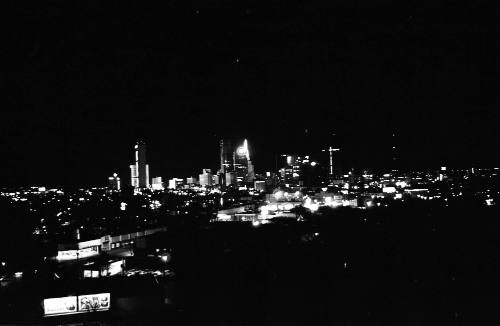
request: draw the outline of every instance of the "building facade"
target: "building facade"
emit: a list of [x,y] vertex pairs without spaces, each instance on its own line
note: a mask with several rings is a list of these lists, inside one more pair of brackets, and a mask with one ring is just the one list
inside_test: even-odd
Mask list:
[[146,162],[146,144],[143,142],[139,142],[134,146],[135,154],[135,163],[132,165],[130,165],[131,173],[131,185],[135,188],[147,188],[150,186],[149,179],[149,166]]

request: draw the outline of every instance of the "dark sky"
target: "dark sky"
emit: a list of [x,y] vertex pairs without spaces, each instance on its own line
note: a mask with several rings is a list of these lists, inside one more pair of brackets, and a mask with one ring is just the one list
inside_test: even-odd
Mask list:
[[384,167],[390,159],[391,135],[395,133],[403,165],[411,167],[450,165],[495,165],[500,142],[497,109],[497,49],[494,1],[470,1],[467,5],[457,1],[165,1],[161,8],[141,1],[50,1],[31,6],[20,4],[10,10],[0,52],[1,64],[2,109],[0,185],[63,184],[105,184],[107,176],[116,171],[128,180],[128,166],[133,158],[132,146],[139,137],[147,142],[151,174],[171,178],[198,174],[202,168],[216,168],[219,137],[249,138],[256,167],[259,172],[274,167],[275,153],[316,151],[331,143],[341,148],[337,158],[343,167]]

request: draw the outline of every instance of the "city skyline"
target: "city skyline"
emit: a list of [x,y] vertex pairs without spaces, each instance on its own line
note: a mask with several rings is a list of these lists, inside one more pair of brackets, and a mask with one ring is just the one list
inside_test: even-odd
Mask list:
[[500,325],[495,308],[500,287],[499,241],[500,225],[500,111],[498,107],[498,62],[497,10],[493,1],[299,0],[168,0],[159,5],[137,1],[56,0],[32,3],[16,2],[7,7],[0,63],[1,80],[0,183],[0,324],[222,325]]
[[[300,10],[294,6],[261,7],[243,3],[219,11],[174,4],[164,15],[133,5],[110,10],[98,7],[81,17],[76,7],[56,1],[48,11],[36,7],[11,25],[17,34],[6,39],[4,57],[7,96],[3,105],[4,119],[9,122],[0,132],[1,145],[0,178],[5,185],[27,185],[33,183],[97,183],[126,159],[128,145],[142,138],[155,149],[149,160],[167,162],[151,171],[153,175],[187,174],[198,170],[197,161],[202,158],[201,165],[214,167],[219,157],[213,149],[221,138],[251,138],[260,167],[270,170],[274,165],[274,155],[296,151],[306,153],[305,130],[326,135],[334,131],[339,139],[320,145],[342,147],[338,160],[348,166],[383,166],[385,157],[382,153],[395,129],[403,156],[409,166],[472,165],[493,166],[499,163],[494,148],[500,147],[500,137],[496,124],[500,119],[495,103],[494,46],[489,17],[493,12],[481,1],[451,8],[438,1],[427,4],[392,4],[388,1],[352,4],[334,2],[322,10],[311,2]],[[87,164],[89,157],[104,158],[97,164]],[[106,36],[97,36],[93,30],[107,30]],[[109,26],[108,14],[114,18],[114,28]],[[34,25],[39,33],[31,33]]]

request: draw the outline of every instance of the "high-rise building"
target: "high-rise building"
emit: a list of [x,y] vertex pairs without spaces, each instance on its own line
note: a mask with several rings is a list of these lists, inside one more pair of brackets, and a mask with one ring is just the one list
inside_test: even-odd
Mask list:
[[242,184],[245,180],[248,173],[248,167],[249,155],[247,141],[245,140],[242,146],[239,146],[234,153],[234,170],[239,184]]
[[109,182],[109,188],[113,190],[120,190],[121,186],[120,182],[120,178],[118,177],[117,173],[114,173],[113,176],[112,176],[108,178]]
[[[233,184],[239,184],[252,183],[255,177],[254,167],[250,158],[250,153],[247,140],[245,139],[241,145],[237,147],[233,147],[234,144],[239,142],[228,140],[220,140],[220,167],[219,174],[221,178],[221,183],[227,186]],[[232,179],[227,180],[226,176],[228,176]]]
[[203,169],[202,175],[201,173],[199,176],[199,180],[200,186],[204,186],[207,187],[212,186],[213,182],[213,178],[212,171],[211,169]]
[[233,171],[233,157],[234,149],[233,149],[231,140],[220,140],[220,171],[223,176],[227,172]]
[[234,172],[227,172],[225,175],[225,185],[228,186],[232,185],[236,186],[237,184],[237,180],[236,173]]
[[255,177],[254,167],[250,158],[250,153],[247,140],[245,139],[242,146],[237,148],[234,154],[234,171],[238,180],[239,184],[247,183],[251,183],[254,181]]
[[131,173],[131,185],[135,188],[149,188],[149,166],[146,162],[146,144],[141,141],[134,146],[135,154],[135,164],[130,165]]

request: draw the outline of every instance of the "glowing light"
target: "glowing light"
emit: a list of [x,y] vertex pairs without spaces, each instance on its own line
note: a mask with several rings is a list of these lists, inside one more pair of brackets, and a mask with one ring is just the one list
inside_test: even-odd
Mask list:
[[242,146],[240,147],[238,147],[237,152],[237,154],[241,156],[246,155],[246,151],[244,147]]
[[311,166],[313,167],[317,165],[317,162],[313,162],[315,161],[311,162]]
[[256,227],[260,225],[260,222],[258,220],[254,220],[252,223],[253,226]]
[[392,193],[396,192],[396,188],[394,187],[383,187],[382,192],[385,193]]
[[123,211],[127,210],[126,209],[127,204],[124,202],[122,202],[120,206],[120,209]]
[[398,181],[397,183],[396,181],[396,186],[399,187],[404,188],[408,186],[407,182],[403,181]]

